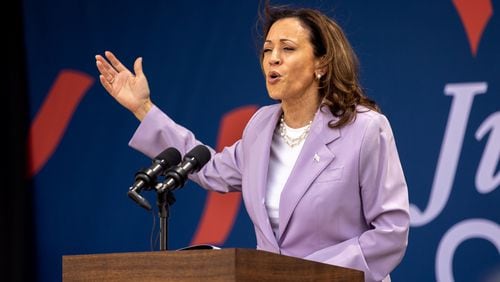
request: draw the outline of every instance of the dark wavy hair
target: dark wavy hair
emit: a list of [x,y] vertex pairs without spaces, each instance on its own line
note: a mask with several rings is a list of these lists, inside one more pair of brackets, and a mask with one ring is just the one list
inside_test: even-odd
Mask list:
[[[318,10],[307,8],[293,8],[289,6],[272,6],[266,1],[263,8],[259,8],[259,27],[261,30],[261,40],[265,40],[271,27],[276,21],[286,18],[295,18],[299,20],[305,28],[309,31],[311,44],[313,45],[315,57],[320,58],[322,65],[326,70],[325,74],[320,78],[319,85],[319,94],[322,101],[321,104],[328,107],[334,116],[340,118],[335,122],[329,122],[329,127],[334,128],[339,128],[354,120],[356,116],[358,104],[380,113],[380,109],[376,103],[365,95],[358,78],[359,74],[359,61],[344,33],[340,26],[333,20]],[[261,50],[260,59],[262,65],[263,54]]]

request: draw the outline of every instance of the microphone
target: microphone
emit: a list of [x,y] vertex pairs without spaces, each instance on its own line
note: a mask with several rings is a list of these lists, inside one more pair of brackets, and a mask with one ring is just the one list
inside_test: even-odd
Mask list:
[[178,188],[183,187],[189,174],[198,171],[208,162],[211,157],[211,153],[207,147],[203,145],[198,145],[192,149],[192,150],[185,154],[182,163],[168,170],[165,174],[165,181],[157,186],[157,192],[164,192],[168,190],[172,191]]
[[157,176],[161,175],[167,169],[177,164],[181,161],[181,156],[179,151],[175,148],[169,147],[163,151],[156,157],[153,160],[153,164],[148,168],[139,170],[135,175],[135,181],[133,185],[129,188],[128,195],[131,198],[137,203],[144,208],[151,211],[151,206],[146,199],[141,196],[140,193],[143,189],[147,189],[152,187],[152,186],[156,185]]

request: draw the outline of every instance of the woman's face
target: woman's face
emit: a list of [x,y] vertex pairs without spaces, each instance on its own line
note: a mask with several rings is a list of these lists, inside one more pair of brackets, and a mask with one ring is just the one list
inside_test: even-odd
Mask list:
[[318,99],[318,84],[315,79],[315,71],[319,65],[319,61],[314,55],[313,45],[310,42],[310,35],[308,30],[303,27],[298,19],[294,18],[285,18],[277,21],[272,25],[267,35],[263,48],[263,55],[262,62],[263,68],[266,78],[266,85],[269,95],[272,99],[279,100],[283,102],[302,102],[309,99]]

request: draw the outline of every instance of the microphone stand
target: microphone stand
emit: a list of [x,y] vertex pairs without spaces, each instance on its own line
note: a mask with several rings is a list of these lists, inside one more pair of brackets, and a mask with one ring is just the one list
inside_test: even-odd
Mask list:
[[174,194],[169,190],[157,193],[157,202],[158,210],[160,221],[160,251],[168,250],[168,228],[167,223],[169,216],[169,209],[171,205],[175,203],[175,199]]

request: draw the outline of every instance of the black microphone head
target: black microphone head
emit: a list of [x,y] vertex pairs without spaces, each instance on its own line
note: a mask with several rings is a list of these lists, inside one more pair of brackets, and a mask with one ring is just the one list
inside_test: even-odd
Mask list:
[[165,168],[176,165],[181,162],[181,158],[182,158],[180,153],[176,148],[170,147],[160,153],[154,160],[155,163],[159,163],[161,166]]
[[211,156],[211,154],[209,150],[206,146],[202,145],[197,145],[185,155],[185,158],[191,158],[196,160],[197,161],[197,165],[196,170],[198,170],[202,167],[210,160]]

